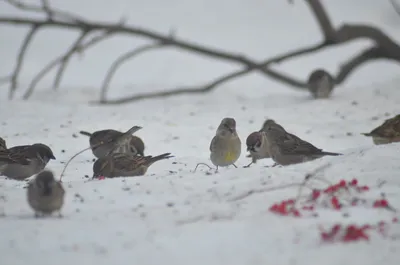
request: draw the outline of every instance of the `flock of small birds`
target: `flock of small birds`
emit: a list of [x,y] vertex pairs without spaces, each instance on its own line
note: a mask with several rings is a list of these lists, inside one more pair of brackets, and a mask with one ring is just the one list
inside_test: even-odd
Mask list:
[[[21,181],[36,175],[29,183],[27,189],[27,199],[28,203],[35,213],[36,217],[48,216],[55,212],[61,217],[61,209],[64,203],[65,192],[61,180],[56,180],[52,171],[44,169],[50,160],[56,159],[50,147],[42,143],[37,143],[30,145],[15,146],[8,148],[5,140],[0,137],[0,175],[16,181]],[[93,179],[105,178],[144,176],[153,163],[173,157],[170,152],[154,156],[144,154],[145,144],[141,139],[133,134],[143,127],[134,126],[125,132],[109,129],[102,130],[91,133],[81,130],[80,134],[88,136],[91,150],[96,159],[93,164]],[[297,164],[317,159],[326,156],[337,156],[343,154],[325,151],[289,132],[281,125],[270,118],[263,123],[261,129],[250,134],[245,141],[251,162],[244,167],[249,167],[261,159],[270,158],[276,163],[272,166],[278,165],[283,166]],[[217,172],[219,167],[227,167],[232,165],[236,167],[235,163],[240,157],[242,144],[236,130],[236,122],[234,118],[228,117],[222,119],[210,144],[210,159]],[[387,120],[369,133],[362,133],[366,136],[371,137],[376,145],[400,142],[400,114]],[[331,80],[326,78],[326,75],[320,75],[319,80],[324,84],[330,84]],[[321,92],[314,92],[318,96],[327,96]],[[319,88],[325,88],[321,84]]]

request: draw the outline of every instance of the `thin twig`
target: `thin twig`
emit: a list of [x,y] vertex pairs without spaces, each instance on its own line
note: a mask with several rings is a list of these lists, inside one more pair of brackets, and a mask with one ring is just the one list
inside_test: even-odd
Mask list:
[[167,46],[167,44],[160,42],[162,43],[158,43],[148,44],[144,45],[127,52],[121,55],[114,61],[110,67],[104,80],[103,83],[100,94],[100,102],[105,102],[106,100],[106,94],[108,90],[110,82],[113,76],[119,67],[127,61],[131,59],[136,56],[148,51]]
[[80,154],[86,151],[91,149],[93,147],[90,147],[86,148],[78,152],[71,157],[67,162],[64,167],[62,172],[61,172],[59,181],[62,182],[62,177],[63,177],[67,167],[72,160]]
[[262,193],[279,190],[295,187],[297,187],[301,185],[303,185],[303,181],[302,183],[291,183],[277,186],[273,187],[266,187],[262,188],[252,189],[246,192],[233,197],[227,200],[230,201],[236,201],[244,199],[254,194]]
[[79,22],[83,21],[83,18],[82,18],[77,15],[76,15],[63,11],[52,8],[48,5],[46,0],[41,0],[42,4],[41,6],[27,4],[20,1],[14,0],[2,0],[5,2],[13,6],[18,9],[37,13],[43,13],[52,14],[48,18],[55,16],[77,22]]
[[[64,55],[58,57],[53,60],[44,67],[33,79],[28,87],[28,88],[24,95],[23,94],[23,99],[28,99],[32,94],[37,84],[46,74],[63,60],[68,54],[64,54]],[[79,49],[79,53],[86,49],[93,45],[94,45],[107,38],[111,36],[115,32],[106,31],[101,35],[94,37],[89,41],[84,44],[81,45],[78,50],[74,51],[77,52]]]
[[23,41],[18,53],[17,58],[16,64],[11,77],[11,83],[9,93],[9,99],[12,99],[15,93],[17,86],[18,79],[25,56],[27,49],[34,35],[40,27],[36,25],[33,25],[27,34],[24,40]]
[[399,16],[400,14],[400,5],[395,1],[397,0],[390,0],[391,3],[395,11]]
[[317,168],[311,172],[306,174],[302,183],[299,188],[295,201],[295,203],[293,206],[294,209],[295,207],[295,206],[302,194],[302,190],[307,184],[307,182],[314,178],[319,174],[323,172],[332,165],[331,163],[327,163]]
[[89,34],[90,31],[82,31],[80,35],[67,51],[63,57],[60,62],[60,65],[56,74],[56,77],[53,84],[53,90],[57,90],[59,86],[64,72],[71,58],[75,53],[79,53],[81,50],[81,43],[85,37]]

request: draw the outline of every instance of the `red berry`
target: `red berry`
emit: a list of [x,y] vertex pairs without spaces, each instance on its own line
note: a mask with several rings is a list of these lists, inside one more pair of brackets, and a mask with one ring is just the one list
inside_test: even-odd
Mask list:
[[316,200],[320,197],[321,193],[321,191],[317,190],[314,189],[312,192],[312,200]]
[[354,179],[351,180],[349,184],[352,186],[356,186],[358,184],[358,180],[354,178]]
[[399,221],[397,217],[394,217],[392,220],[393,223],[397,223]]
[[334,209],[338,209],[337,210],[341,208],[341,206],[337,197],[335,196],[334,195],[331,199],[331,203]]
[[347,184],[345,180],[341,180],[338,185],[340,187],[346,187]]
[[293,199],[288,199],[290,200],[286,200],[285,203],[288,204],[294,204],[295,202],[295,200]]
[[368,191],[369,189],[369,187],[367,186],[361,186],[357,188],[359,192],[360,191]]
[[301,216],[300,212],[296,209],[295,209],[292,211],[294,216],[296,217],[300,217]]

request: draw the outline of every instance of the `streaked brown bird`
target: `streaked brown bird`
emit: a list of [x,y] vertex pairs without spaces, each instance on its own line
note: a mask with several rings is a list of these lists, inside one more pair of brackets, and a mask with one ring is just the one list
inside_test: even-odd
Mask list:
[[387,119],[379,126],[374,129],[369,133],[363,133],[361,134],[372,138],[375,145],[379,145],[397,142],[400,142],[400,114],[397,115],[391,118]]
[[128,153],[134,155],[139,155],[144,156],[144,152],[145,146],[143,141],[138,137],[131,134],[143,128],[139,126],[134,126],[125,132],[121,132],[116,130],[110,129],[101,130],[91,133],[84,131],[80,131],[80,134],[85,135],[90,137],[89,141],[93,155],[97,158],[101,158],[109,155],[113,153]]
[[171,158],[171,153],[166,153],[156,156],[135,156],[131,154],[123,153],[113,153],[111,155],[97,159],[93,165],[93,178],[106,177],[106,178],[123,177],[143,176],[147,171],[150,166],[154,163],[158,161]]
[[276,123],[270,122],[268,126],[265,127],[265,130],[268,143],[269,153],[276,164],[283,165],[283,166],[305,162],[320,158],[324,156],[335,156],[342,155],[339,153],[327,152],[320,149],[308,142],[303,140],[295,135],[287,132],[282,126]]
[[329,98],[330,95],[334,87],[335,83],[335,81],[333,77],[326,71],[322,69],[317,69],[311,73],[308,79],[308,88],[314,98],[318,99],[319,98]]
[[59,217],[61,217],[61,209],[64,203],[65,190],[60,182],[55,180],[53,173],[50,171],[46,170],[39,173],[34,179],[30,181],[27,190],[27,197],[28,203],[35,213],[35,217],[39,217],[43,216],[50,215],[54,212],[59,212]]
[[41,143],[37,143],[32,145],[15,146],[8,149],[0,150],[0,174],[12,179],[17,180],[23,180],[32,176],[38,173],[43,170],[51,159],[56,159],[51,149],[46,145]]
[[270,156],[268,150],[268,142],[266,137],[266,133],[264,131],[260,130],[252,133],[248,136],[246,140],[247,150],[250,154],[250,156],[252,159],[251,163],[244,167],[248,167],[252,164],[257,162],[257,160],[268,158],[270,158]]

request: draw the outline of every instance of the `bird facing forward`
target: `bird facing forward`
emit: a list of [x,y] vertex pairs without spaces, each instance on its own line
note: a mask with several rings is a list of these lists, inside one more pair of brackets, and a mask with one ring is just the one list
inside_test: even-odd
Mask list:
[[280,125],[274,122],[270,122],[265,128],[268,145],[270,154],[272,159],[278,164],[283,166],[305,162],[320,158],[324,156],[336,156],[342,154],[324,151],[316,147],[309,142],[305,141],[293,134],[289,133]]
[[101,158],[109,155],[113,153],[128,153],[134,155],[139,155],[144,156],[144,148],[145,150],[144,142],[138,137],[131,134],[143,128],[139,126],[134,126],[124,133],[116,130],[110,129],[101,130],[91,133],[84,131],[80,131],[80,134],[85,135],[90,137],[89,141],[93,155],[97,158]]
[[210,145],[210,157],[211,161],[216,167],[216,171],[218,171],[218,167],[226,167],[230,165],[236,166],[234,163],[239,159],[241,152],[241,142],[237,133],[236,128],[236,122],[234,118],[225,117],[221,122],[216,131],[216,134],[213,138]]
[[400,114],[397,115],[387,120],[386,120],[379,126],[374,129],[369,133],[361,133],[364,135],[372,138],[375,145],[379,145],[397,142],[400,142]]
[[252,159],[251,163],[246,166],[247,167],[248,167],[252,164],[257,162],[257,160],[266,158],[270,158],[270,156],[268,150],[268,142],[266,137],[266,133],[262,130],[251,133],[246,140],[247,150],[250,154],[250,156]]
[[328,98],[330,95],[334,87],[335,83],[335,82],[332,76],[326,71],[322,69],[317,69],[311,73],[308,79],[308,88],[314,98]]
[[60,182],[55,180],[53,173],[50,171],[46,170],[39,173],[34,179],[30,181],[27,190],[27,197],[28,203],[35,213],[35,217],[50,215],[54,212],[59,212],[59,217],[62,217],[60,211],[64,203],[65,190]]
[[97,159],[93,165],[93,178],[106,177],[106,178],[123,177],[143,176],[147,171],[150,166],[154,163],[158,161],[171,158],[171,153],[166,153],[156,156],[135,156],[130,154],[122,153],[113,153],[111,155]]
[[12,179],[17,180],[23,180],[32,176],[38,173],[44,169],[48,162],[52,159],[56,159],[51,149],[47,145],[39,143],[35,143],[37,144],[29,145],[17,146],[6,149],[0,150],[0,174]]

